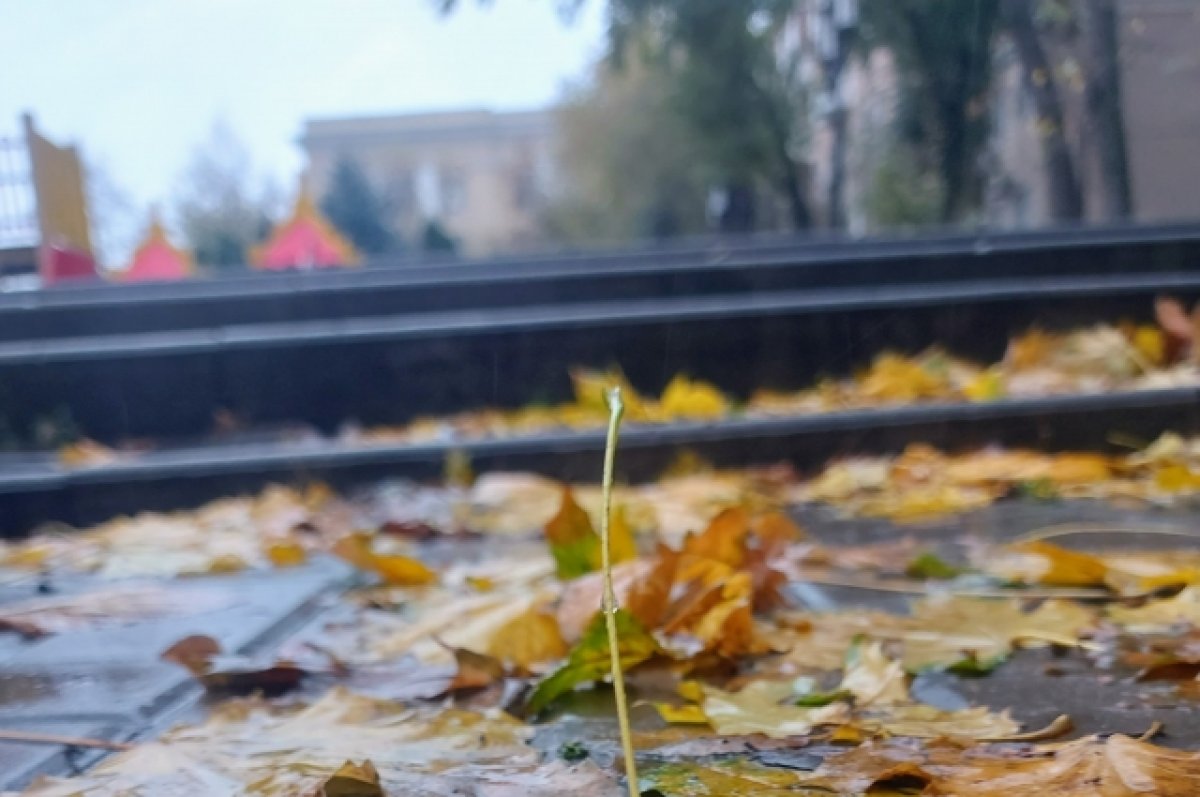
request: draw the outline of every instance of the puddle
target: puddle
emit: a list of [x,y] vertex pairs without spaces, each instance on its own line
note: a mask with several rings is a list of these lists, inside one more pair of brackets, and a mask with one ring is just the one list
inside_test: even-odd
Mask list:
[[144,689],[148,683],[146,669],[130,667],[93,668],[86,672],[12,673],[0,672],[0,712],[27,710],[34,706],[49,713],[80,713],[80,704],[100,702],[104,708],[109,708],[117,702],[114,694]]

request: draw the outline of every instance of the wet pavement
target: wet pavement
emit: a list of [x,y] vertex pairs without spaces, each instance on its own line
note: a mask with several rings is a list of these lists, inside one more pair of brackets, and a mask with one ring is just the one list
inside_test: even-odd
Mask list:
[[[218,639],[227,653],[267,652],[301,630],[319,625],[328,601],[350,582],[346,566],[321,559],[297,569],[176,580],[165,584],[189,610],[122,625],[70,631],[31,642],[0,633],[0,728],[116,740],[143,739],[196,710],[199,689],[181,668],[158,660],[159,653],[184,636],[201,633]],[[1062,713],[1072,716],[1074,736],[1115,731],[1137,736],[1159,721],[1164,731],[1155,741],[1172,746],[1200,748],[1200,702],[1179,696],[1172,684],[1138,682],[1131,671],[1100,664],[1081,651],[1043,648],[1020,650],[988,676],[972,678],[943,673],[919,676],[912,687],[917,698],[950,710],[974,703],[1009,710],[1029,731],[1044,727]],[[1048,502],[1006,500],[980,511],[924,525],[898,527],[888,521],[840,518],[828,508],[810,507],[795,512],[811,537],[833,546],[892,542],[906,536],[948,560],[963,559],[965,540],[1002,541],[1044,526],[1077,523],[1193,529],[1200,514],[1193,510],[1126,509],[1101,502]],[[539,727],[535,744],[551,753],[564,741],[586,740],[600,759],[616,737],[609,693],[601,689],[577,693],[563,702],[567,717]],[[0,743],[0,790],[19,788],[41,773],[66,773],[91,765],[102,753],[53,746]],[[902,611],[913,597],[858,588],[796,585],[795,596],[813,610],[860,607]],[[428,544],[423,558],[440,567],[457,557],[474,558],[530,544],[515,541],[446,539]],[[1130,536],[1089,535],[1070,540],[1071,547],[1110,547],[1130,543]],[[662,731],[664,723],[644,704],[634,709],[635,724],[644,732]],[[1196,545],[1200,542],[1177,537],[1142,537],[1136,541],[1140,547]],[[31,597],[35,583],[0,587],[0,602]],[[84,593],[110,586],[80,577],[66,591]]]
[[[323,608],[323,597],[340,592],[350,575],[346,566],[326,559],[299,568],[178,580],[162,585],[172,593],[171,605],[183,608],[148,619],[76,629],[26,642],[12,634],[0,634],[0,729],[122,741],[137,738],[161,727],[194,703],[201,690],[181,667],[159,660],[159,654],[179,639],[196,633],[214,637],[226,652],[246,654],[271,648]],[[7,743],[0,745],[0,790],[20,788],[42,773],[61,774],[90,764],[99,754],[47,745]],[[58,595],[79,594],[108,589],[113,585],[81,577]],[[10,600],[20,596],[21,589],[9,587],[4,597]]]

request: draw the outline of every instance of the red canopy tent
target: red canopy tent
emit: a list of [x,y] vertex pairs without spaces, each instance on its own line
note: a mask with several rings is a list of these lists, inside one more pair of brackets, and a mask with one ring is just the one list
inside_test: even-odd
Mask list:
[[251,250],[250,260],[255,267],[271,270],[318,268],[353,265],[358,263],[359,257],[355,249],[320,212],[308,191],[302,188],[299,194],[291,217],[276,227],[267,241]]
[[194,267],[191,257],[184,251],[172,245],[158,217],[153,217],[146,237],[136,250],[128,267],[117,275],[118,280],[129,282],[152,281],[170,281],[186,279],[194,275]]

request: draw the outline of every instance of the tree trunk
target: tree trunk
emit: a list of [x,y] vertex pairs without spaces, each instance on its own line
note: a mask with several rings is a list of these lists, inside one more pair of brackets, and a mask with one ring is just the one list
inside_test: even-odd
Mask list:
[[840,104],[830,115],[832,143],[830,182],[828,192],[828,225],[834,229],[843,229],[846,225],[845,200],[845,181],[847,154],[847,111]]
[[719,227],[721,232],[739,234],[754,232],[756,216],[754,192],[752,186],[744,182],[732,181],[725,186],[726,196],[726,203],[719,220]]
[[1100,216],[1104,219],[1120,219],[1132,216],[1132,201],[1125,129],[1122,110],[1117,11],[1114,0],[1078,0],[1075,4],[1083,43],[1086,90],[1086,114],[1090,136],[1095,143],[1098,161],[1098,195]]
[[1006,0],[1003,6],[1006,23],[1017,49],[1025,85],[1032,95],[1038,117],[1038,129],[1045,161],[1051,219],[1065,221],[1081,219],[1083,214],[1083,199],[1078,173],[1065,136],[1063,112],[1056,82],[1034,23],[1033,10],[1030,0]]

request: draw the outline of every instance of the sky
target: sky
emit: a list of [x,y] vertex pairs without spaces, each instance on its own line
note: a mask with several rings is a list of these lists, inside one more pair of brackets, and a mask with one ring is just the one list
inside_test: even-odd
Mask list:
[[21,112],[32,111],[42,132],[56,141],[72,140],[138,208],[168,204],[194,149],[210,138],[216,122],[225,123],[246,144],[259,177],[269,175],[288,188],[303,164],[296,142],[306,117],[377,114],[478,107],[500,110],[539,107],[553,102],[567,81],[580,78],[603,47],[604,17],[603,0],[589,0],[572,22],[564,23],[551,0],[460,0],[460,9],[446,18],[431,0],[0,0],[0,47],[6,67],[0,82],[0,136],[17,132]]

